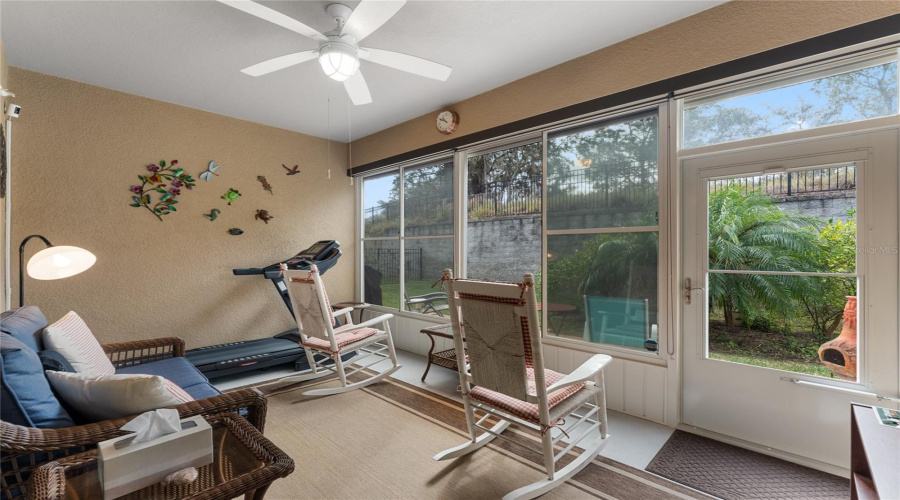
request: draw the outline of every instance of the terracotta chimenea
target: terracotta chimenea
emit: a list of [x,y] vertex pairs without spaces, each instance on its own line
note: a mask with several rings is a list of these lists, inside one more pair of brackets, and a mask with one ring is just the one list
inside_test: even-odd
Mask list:
[[844,309],[843,318],[843,325],[840,336],[821,345],[818,351],[819,358],[832,373],[838,377],[849,380],[856,380],[857,370],[857,296],[847,296],[847,303]]

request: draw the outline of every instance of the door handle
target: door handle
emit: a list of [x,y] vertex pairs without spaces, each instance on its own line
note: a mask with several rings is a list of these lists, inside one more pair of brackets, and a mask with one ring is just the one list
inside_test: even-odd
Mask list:
[[692,281],[689,277],[684,280],[684,305],[690,305],[692,301],[692,290],[704,290],[704,287],[692,287]]

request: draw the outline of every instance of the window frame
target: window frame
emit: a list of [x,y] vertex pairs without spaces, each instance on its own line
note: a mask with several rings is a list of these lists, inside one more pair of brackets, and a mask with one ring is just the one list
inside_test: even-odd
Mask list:
[[[518,134],[494,141],[488,142],[475,147],[460,150],[458,158],[459,163],[455,166],[459,172],[458,183],[461,192],[456,201],[462,200],[458,205],[460,206],[459,253],[458,267],[454,271],[454,276],[468,278],[468,189],[468,166],[470,158],[508,149],[541,142],[543,147],[543,133],[530,132],[523,134]],[[542,176],[545,170],[544,164],[545,156],[542,150]],[[542,192],[543,190],[543,177],[542,179]],[[543,192],[542,194],[542,207],[543,205]]]
[[[568,348],[584,352],[613,354],[620,359],[629,359],[664,367],[674,350],[673,334],[676,320],[672,316],[672,292],[671,261],[674,249],[670,236],[672,230],[674,211],[669,207],[673,188],[670,178],[669,167],[674,156],[671,150],[669,99],[665,96],[654,98],[585,115],[575,119],[567,120],[459,148],[451,152],[446,151],[381,168],[358,176],[357,201],[358,240],[361,244],[368,240],[393,240],[394,237],[364,238],[364,182],[366,178],[394,172],[402,177],[404,169],[421,167],[452,159],[454,172],[454,200],[455,204],[453,241],[454,249],[454,276],[467,278],[467,241],[468,157],[479,155],[541,141],[542,145],[542,176],[547,179],[547,134],[593,124],[613,124],[644,115],[653,114],[657,117],[658,133],[658,176],[659,220],[656,226],[640,227],[641,231],[655,231],[659,234],[658,281],[658,347],[656,352],[545,335],[542,340],[545,345]],[[541,264],[542,274],[546,275],[546,183],[542,181],[542,207]],[[448,319],[384,306],[373,306],[400,316],[446,324]],[[357,297],[364,301],[364,244],[357,258]],[[402,233],[405,224],[402,190],[401,186],[400,228]],[[542,332],[547,330],[548,315],[542,315]],[[542,280],[542,300],[546,295],[546,280]],[[404,248],[402,236],[398,236],[402,253]],[[437,237],[449,239],[450,235]],[[406,284],[400,290],[401,297]],[[406,278],[401,274],[401,283]]]
[[[653,352],[609,344],[545,335],[542,340],[543,344],[598,353],[612,353],[624,359],[635,359],[656,364],[665,364],[665,359],[671,344],[669,336],[672,329],[670,295],[671,282],[669,261],[671,252],[669,239],[671,214],[669,204],[671,187],[669,183],[669,118],[667,101],[652,105],[645,105],[607,116],[599,116],[546,129],[542,132],[543,154],[542,213],[542,276],[548,276],[546,249],[549,236],[561,235],[606,234],[625,232],[656,232],[658,236],[657,268],[658,272],[657,292],[658,342],[657,351]],[[601,128],[627,122],[644,116],[653,116],[657,118],[658,217],[657,226],[641,226],[571,229],[547,229],[547,174],[548,162],[547,153],[549,137],[558,133],[586,128]],[[541,297],[545,303],[548,296],[547,279],[541,279]],[[550,316],[545,314],[541,318],[543,332],[547,331]]]
[[865,129],[870,128],[884,120],[896,119],[900,114],[900,108],[896,114],[827,125],[794,131],[779,132],[772,134],[685,148],[684,143],[684,119],[686,108],[756,94],[818,79],[855,71],[865,68],[893,62],[898,64],[898,80],[900,80],[900,47],[893,45],[886,48],[878,47],[861,51],[855,54],[826,57],[821,56],[811,61],[797,61],[784,68],[775,67],[756,75],[752,74],[736,78],[736,81],[713,82],[700,88],[687,89],[677,92],[675,119],[675,152],[681,156],[688,155],[697,155],[740,148],[746,145],[763,144],[788,140],[779,138],[805,132],[812,132],[812,136],[825,135],[830,127],[838,127],[852,125],[856,128]]
[[[858,306],[857,347],[857,371],[855,380],[845,380],[818,375],[791,371],[779,368],[769,368],[751,364],[715,358],[710,356],[709,327],[703,334],[702,360],[707,362],[732,363],[759,368],[787,371],[793,377],[803,377],[817,383],[858,389],[868,387],[870,381],[867,375],[870,361],[867,354],[868,338],[866,322],[868,313],[862,305],[866,303],[865,281],[870,257],[867,253],[857,251],[854,272],[850,273],[817,271],[787,272],[755,270],[714,269],[710,266],[708,257],[704,261],[701,271],[706,279],[713,274],[728,275],[787,275],[823,278],[831,277],[840,278],[852,278],[856,280],[856,294]],[[779,162],[784,166],[777,168],[785,173],[811,171],[851,165],[855,168],[856,183],[854,205],[856,216],[856,249],[869,248],[866,232],[863,228],[867,228],[871,207],[868,193],[870,189],[868,179],[869,172],[868,161],[854,152],[848,152],[846,160],[837,162],[820,162],[820,156],[811,156],[799,158],[786,162]],[[708,189],[709,182],[744,178],[750,175],[764,175],[768,173],[765,168],[752,173],[745,172],[734,174],[727,173],[731,169],[724,167],[714,174],[702,177]],[[709,255],[709,220],[707,215],[699,221],[705,232],[703,256]],[[708,191],[701,202],[703,214],[708,214],[709,206],[709,196]],[[704,311],[704,324],[709,325],[709,310]],[[834,159],[833,153],[824,157]],[[766,162],[758,164],[762,167]]]
[[[422,158],[378,170],[359,177],[356,190],[358,203],[356,220],[358,225],[357,238],[360,250],[357,257],[357,298],[365,302],[365,242],[370,241],[397,241],[399,254],[398,263],[398,308],[381,305],[372,305],[378,308],[418,318],[441,319],[434,316],[404,309],[404,293],[406,289],[405,274],[405,239],[446,239],[451,240],[454,271],[457,266],[456,238],[458,196],[457,195],[458,185],[456,155],[445,153]],[[450,163],[451,167],[453,183],[451,195],[454,201],[453,218],[453,233],[445,235],[425,235],[405,237],[405,171]],[[396,173],[398,177],[398,201],[399,219],[398,236],[365,236],[365,179]]]

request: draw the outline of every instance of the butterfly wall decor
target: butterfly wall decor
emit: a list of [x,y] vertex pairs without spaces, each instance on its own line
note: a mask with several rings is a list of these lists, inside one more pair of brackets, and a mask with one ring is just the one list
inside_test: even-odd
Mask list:
[[205,180],[208,182],[211,180],[212,176],[218,176],[219,174],[215,173],[221,168],[221,165],[216,165],[214,160],[210,161],[209,165],[206,171],[202,172],[199,176],[200,178]]

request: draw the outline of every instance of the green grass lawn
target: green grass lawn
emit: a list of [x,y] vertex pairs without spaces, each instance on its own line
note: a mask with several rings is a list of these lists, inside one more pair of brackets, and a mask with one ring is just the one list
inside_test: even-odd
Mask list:
[[[398,284],[381,284],[383,305],[387,307],[400,309],[400,285]],[[406,283],[406,291],[408,295],[412,297],[442,291],[438,285],[432,288],[433,281],[430,280],[426,281],[412,281]]]
[[757,356],[715,353],[711,352],[709,358],[714,359],[744,364],[789,371],[797,373],[821,376],[824,377],[831,377],[831,372],[822,363],[807,363],[774,359]]

